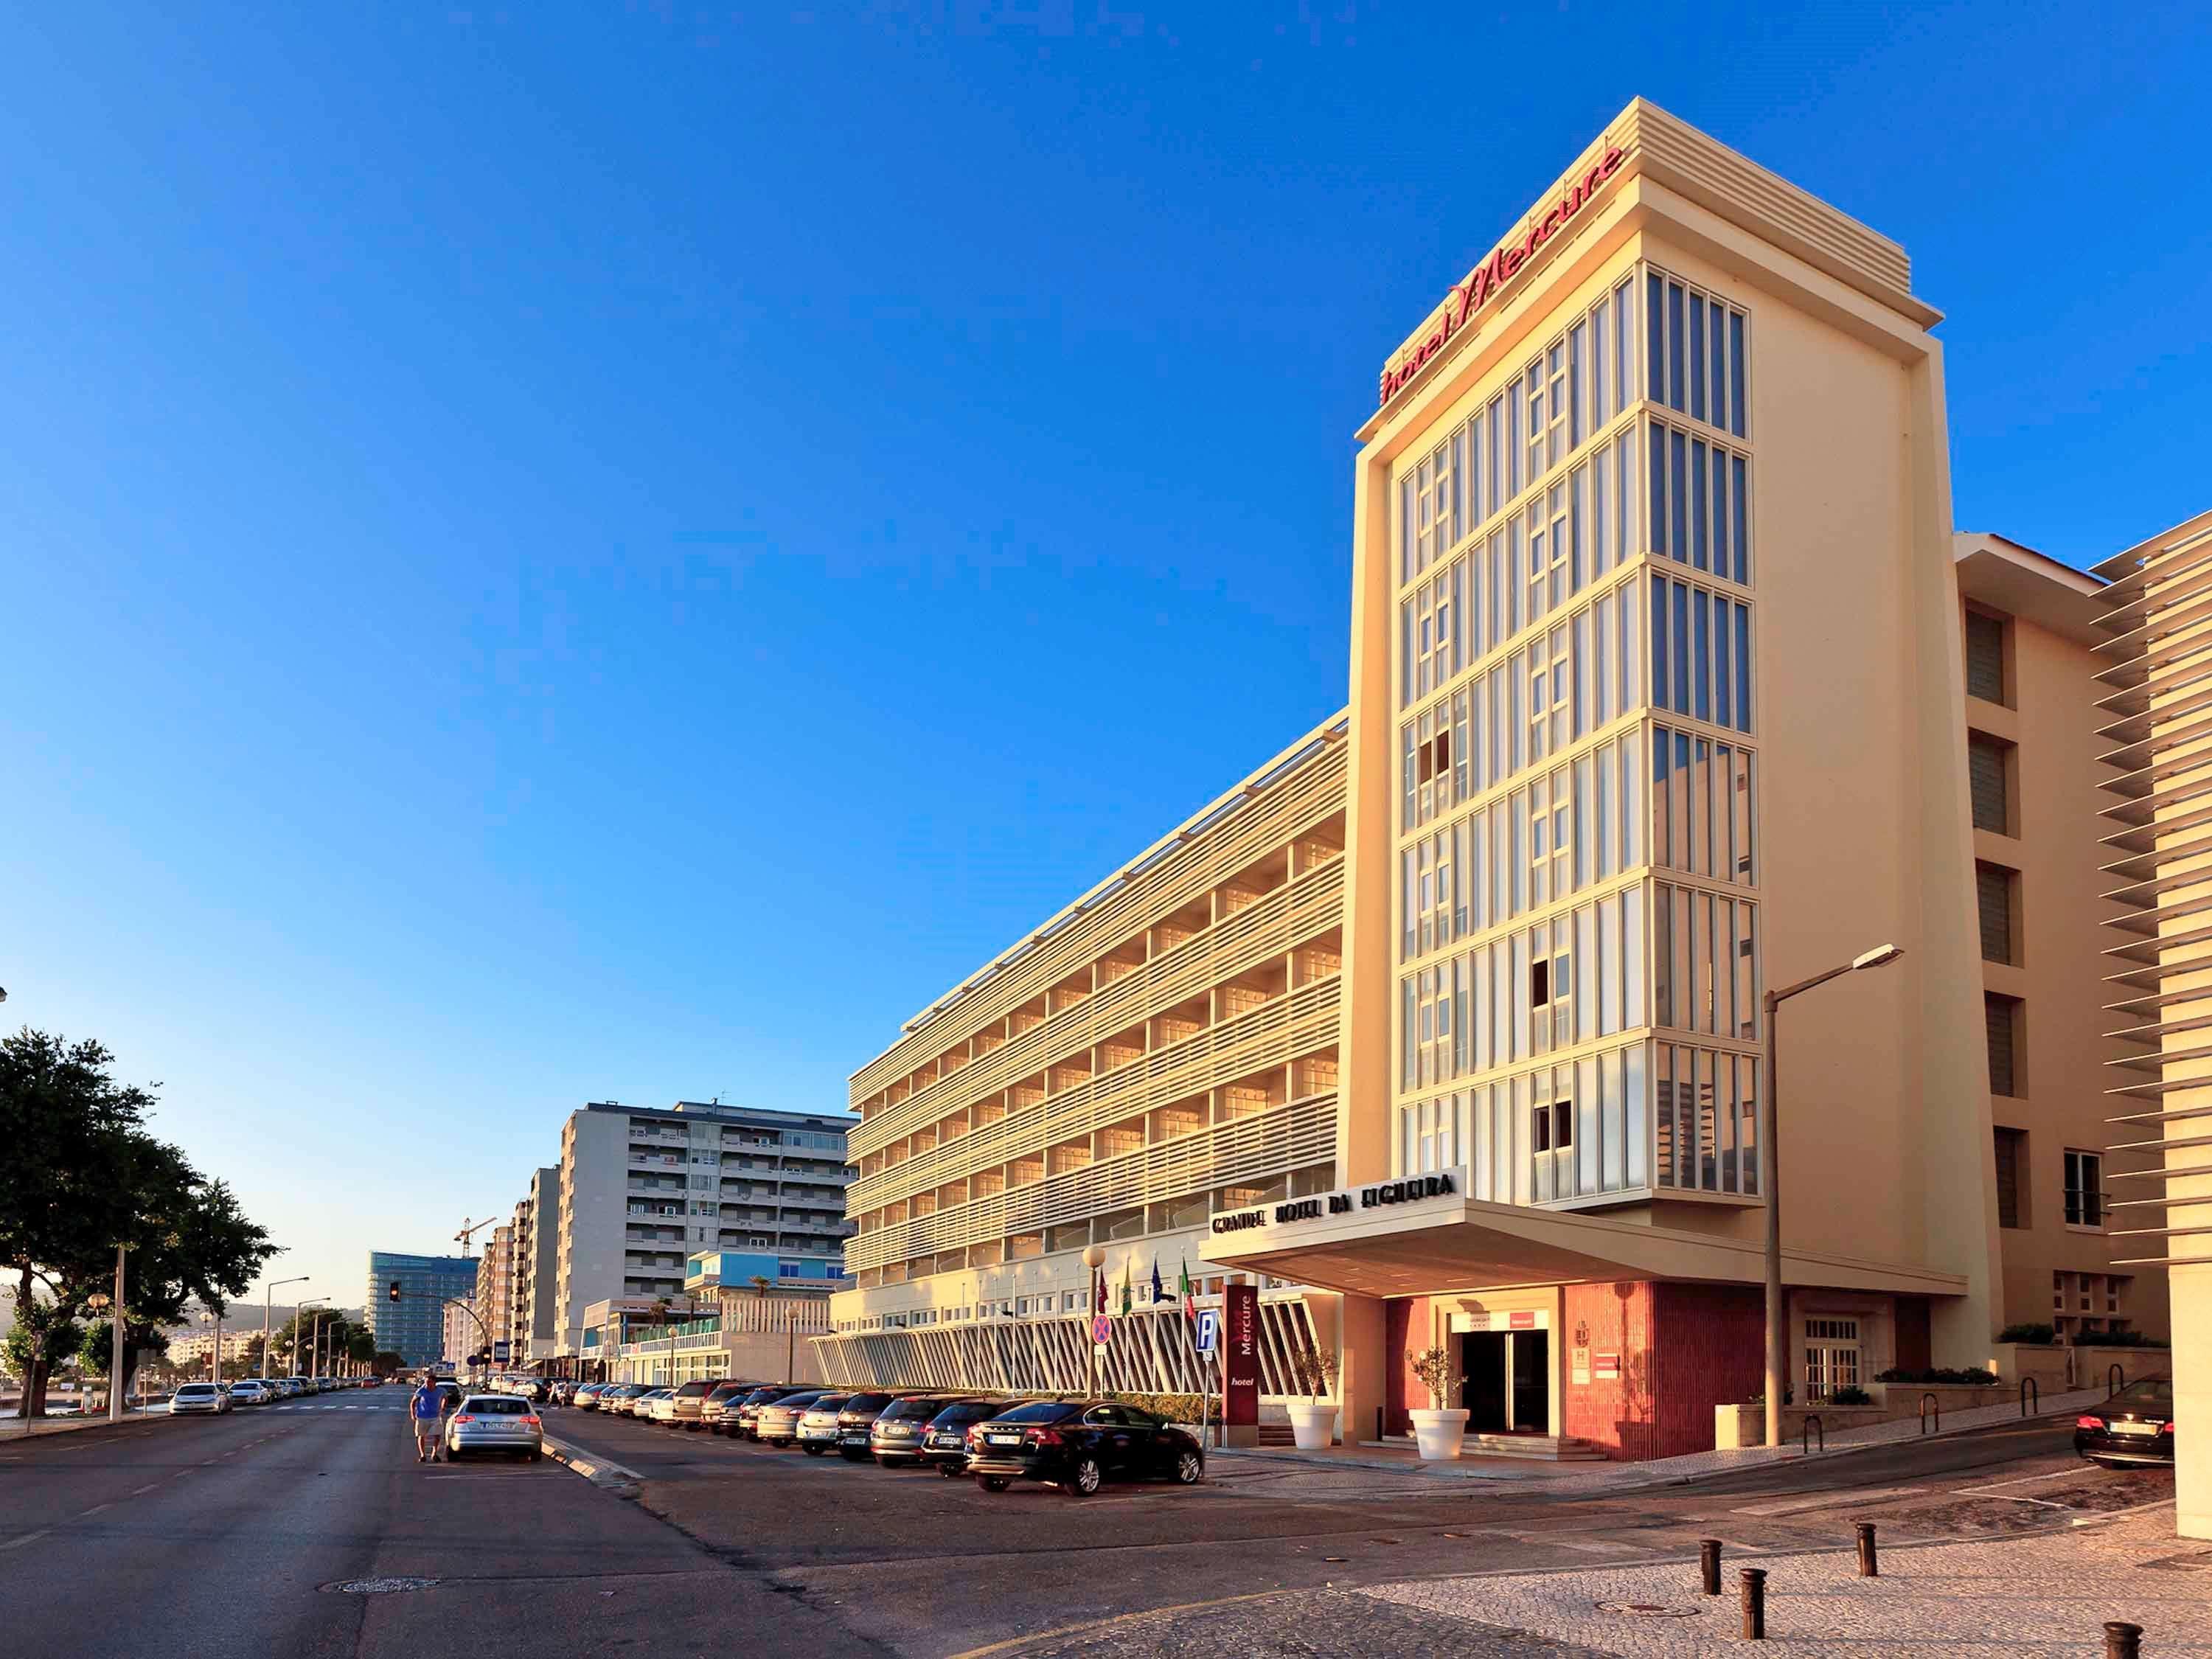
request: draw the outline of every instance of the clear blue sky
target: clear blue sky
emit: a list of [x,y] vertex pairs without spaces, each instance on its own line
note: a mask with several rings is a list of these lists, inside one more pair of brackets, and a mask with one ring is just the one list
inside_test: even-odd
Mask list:
[[587,1097],[827,1108],[908,1014],[1343,700],[1351,440],[1386,353],[1628,97],[1641,92],[1905,243],[1946,323],[1958,519],[2083,562],[2212,504],[2203,419],[2212,362],[2212,233],[2201,145],[2210,52],[2202,7],[1943,6],[1452,7],[1038,3],[967,3],[868,7],[18,8],[0,56],[0,969],[8,1021],[106,1039],[128,1077],[165,1084],[161,1127],[240,1188],[319,1287],[357,1300],[367,1247],[434,1249],[556,1158],[559,1116]]

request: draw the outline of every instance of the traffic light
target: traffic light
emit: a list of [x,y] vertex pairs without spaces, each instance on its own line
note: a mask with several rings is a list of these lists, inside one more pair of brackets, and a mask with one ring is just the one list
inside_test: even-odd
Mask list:
[[391,1301],[396,1304],[402,1299],[402,1291],[401,1281],[395,1279],[389,1282],[388,1297]]

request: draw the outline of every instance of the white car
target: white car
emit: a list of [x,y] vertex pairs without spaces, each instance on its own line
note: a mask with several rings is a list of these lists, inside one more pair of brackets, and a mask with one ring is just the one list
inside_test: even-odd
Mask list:
[[229,1390],[233,1401],[240,1406],[254,1406],[270,1403],[278,1396],[272,1388],[256,1378],[230,1383]]
[[657,1392],[641,1402],[641,1408],[636,1414],[647,1418],[655,1424],[672,1425],[678,1420],[678,1409],[675,1389],[667,1389]]
[[481,1394],[465,1396],[457,1410],[446,1420],[445,1437],[448,1459],[457,1461],[464,1453],[501,1451],[516,1453],[535,1462],[543,1456],[542,1421],[529,1401],[505,1394]]
[[202,1382],[179,1384],[171,1400],[169,1408],[171,1414],[225,1414],[234,1409],[230,1393],[218,1384]]

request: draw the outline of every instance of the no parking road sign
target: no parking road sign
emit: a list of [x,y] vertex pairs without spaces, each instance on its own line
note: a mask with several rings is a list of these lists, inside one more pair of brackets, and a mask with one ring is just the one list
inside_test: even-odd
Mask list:
[[1111,1337],[1112,1321],[1109,1316],[1100,1314],[1093,1316],[1091,1324],[1091,1332],[1094,1343],[1102,1346],[1108,1344]]
[[1218,1310],[1201,1310],[1196,1313],[1194,1346],[1200,1355],[1211,1355],[1216,1352],[1218,1345],[1219,1314]]

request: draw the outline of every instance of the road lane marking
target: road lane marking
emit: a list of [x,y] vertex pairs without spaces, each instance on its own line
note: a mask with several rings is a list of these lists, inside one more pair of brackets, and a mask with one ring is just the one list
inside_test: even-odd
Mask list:
[[1738,1515],[1759,1516],[1781,1516],[1811,1509],[1869,1503],[1917,1493],[1919,1488],[1908,1486],[1873,1490],[1830,1489],[1817,1493],[1759,1504],[1734,1508],[1730,1512]]
[[1972,1488],[1954,1489],[1957,1493],[1984,1493],[1996,1492],[2006,1487],[2078,1475],[2084,1472],[2076,1467],[1986,1485]]
[[136,1489],[129,1495],[142,1495],[155,1489],[160,1482],[152,1482]]
[[43,1528],[29,1534],[21,1535],[0,1545],[0,1551],[9,1550],[34,1541],[47,1535],[52,1528]]
[[112,1507],[112,1501],[96,1505],[81,1513],[79,1518],[94,1515]]

